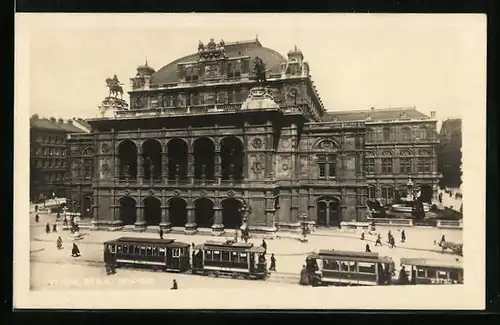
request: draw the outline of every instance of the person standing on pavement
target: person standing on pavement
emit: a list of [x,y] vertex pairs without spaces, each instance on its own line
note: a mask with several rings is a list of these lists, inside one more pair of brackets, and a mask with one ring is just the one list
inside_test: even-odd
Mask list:
[[390,229],[388,232],[388,236],[387,234],[388,238],[388,242],[390,245],[390,239],[391,241],[392,233]]
[[77,247],[76,243],[73,243],[72,252],[71,256],[74,257],[79,257],[81,256],[78,246]]
[[160,227],[159,233],[160,239],[163,239],[163,235],[164,233],[162,228]]
[[371,250],[369,244],[366,244],[365,248],[365,252],[371,252]]
[[395,241],[394,236],[391,235],[390,240],[389,238],[389,242],[391,246],[391,248],[394,248],[395,246]]
[[406,239],[406,234],[404,228],[401,233],[401,242],[404,243],[405,243]]
[[270,260],[271,262],[270,266],[269,271],[275,271],[276,273],[276,260],[274,256],[274,252],[271,256]]
[[383,246],[382,242],[381,241],[381,236],[379,233],[376,240],[375,246],[379,246],[377,245]]
[[57,225],[58,224],[54,223],[52,228],[52,232],[57,232]]
[[37,212],[35,216],[35,220],[38,224],[39,220],[39,215]]
[[57,247],[59,250],[63,248],[63,242],[61,237],[59,236],[57,240]]
[[365,235],[363,231],[361,234],[361,238],[359,239],[364,240],[365,240]]
[[48,222],[46,225],[46,232],[47,234],[50,233],[50,225]]
[[171,290],[178,290],[178,285],[176,280],[174,278],[173,282],[173,286],[172,284]]

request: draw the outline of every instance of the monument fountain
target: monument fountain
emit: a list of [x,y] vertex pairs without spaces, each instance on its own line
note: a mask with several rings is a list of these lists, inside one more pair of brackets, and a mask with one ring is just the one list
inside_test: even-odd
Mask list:
[[430,210],[429,204],[425,203],[419,203],[420,199],[421,191],[419,187],[415,188],[413,181],[409,177],[407,184],[407,196],[400,199],[402,203],[396,203],[391,205],[391,211],[407,214],[408,214],[409,218],[415,210],[416,207],[420,204],[422,205],[424,213],[428,213]]

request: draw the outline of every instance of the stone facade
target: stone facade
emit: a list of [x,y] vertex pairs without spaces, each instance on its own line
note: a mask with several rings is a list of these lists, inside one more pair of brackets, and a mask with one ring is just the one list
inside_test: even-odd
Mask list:
[[[150,224],[167,228],[178,227],[190,232],[200,228],[211,228],[215,232],[240,227],[244,213],[251,228],[272,232],[275,226],[291,227],[296,226],[302,213],[323,226],[337,226],[343,220],[361,221],[365,219],[368,184],[378,180],[365,172],[365,155],[383,147],[366,141],[367,120],[357,118],[340,120],[325,110],[309,74],[309,66],[297,48],[289,52],[287,58],[261,45],[259,41],[224,43],[211,41],[206,45],[200,44],[198,53],[173,62],[157,71],[146,65],[138,67],[136,77],[131,79],[130,109],[114,111],[114,116],[87,120],[94,130],[91,135],[72,135],[69,145],[72,165],[71,193],[91,197],[94,223],[97,227],[112,228],[127,226],[142,229]],[[78,165],[84,164],[85,158],[93,162],[93,177],[91,183],[81,182]],[[267,71],[265,78],[255,75],[257,70]],[[258,69],[260,58],[267,69]],[[246,204],[252,212],[241,209]]]

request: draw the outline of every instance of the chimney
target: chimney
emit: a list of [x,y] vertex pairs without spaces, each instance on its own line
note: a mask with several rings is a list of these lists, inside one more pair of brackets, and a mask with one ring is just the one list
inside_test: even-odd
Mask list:
[[37,114],[33,114],[32,117],[32,119],[36,120],[39,119],[39,115]]
[[431,111],[430,113],[432,118],[436,117],[436,112],[435,111]]
[[64,122],[65,121],[61,118],[59,118],[58,121],[59,124],[63,124]]
[[50,117],[50,121],[52,122],[56,122],[56,121],[55,117]]
[[67,123],[71,125],[73,124],[73,121],[70,119],[68,119]]
[[372,106],[371,109],[372,110],[374,110],[376,108]]

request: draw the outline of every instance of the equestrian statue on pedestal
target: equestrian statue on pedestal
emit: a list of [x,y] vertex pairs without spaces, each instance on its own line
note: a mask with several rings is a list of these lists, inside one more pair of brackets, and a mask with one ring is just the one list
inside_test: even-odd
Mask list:
[[115,74],[113,78],[106,78],[105,81],[109,90],[109,97],[113,96],[117,98],[118,94],[120,95],[120,99],[122,99],[123,93],[123,89],[122,85],[119,81],[116,74]]

